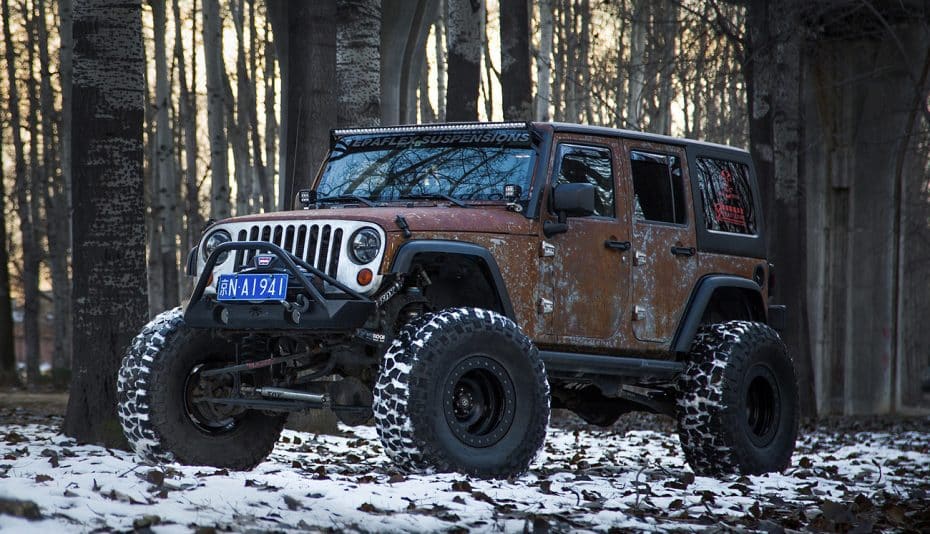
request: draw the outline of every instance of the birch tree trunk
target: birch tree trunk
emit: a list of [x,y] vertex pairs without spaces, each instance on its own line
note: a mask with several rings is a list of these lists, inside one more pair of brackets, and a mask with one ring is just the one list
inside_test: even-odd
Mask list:
[[253,205],[257,211],[260,207],[265,213],[273,210],[273,202],[274,198],[272,181],[267,167],[263,159],[263,151],[261,135],[258,122],[257,93],[259,47],[258,46],[255,4],[256,0],[247,0],[249,5],[249,26],[250,46],[249,69],[251,82],[248,88],[248,104],[249,132],[251,141],[252,157],[257,184],[257,190],[252,194],[261,198]]
[[337,0],[336,79],[338,90],[338,114],[337,123],[339,127],[360,126],[375,126],[380,124],[381,115],[380,96],[381,62],[381,0]]
[[634,129],[641,129],[643,117],[643,101],[646,71],[645,64],[645,53],[648,18],[649,0],[632,0],[633,10],[633,18],[631,32],[630,69],[626,111],[627,122],[626,127]]
[[64,432],[81,442],[100,443],[110,447],[126,445],[116,415],[116,378],[121,359],[129,342],[146,321],[145,246],[142,164],[144,68],[141,20],[142,12],[141,0],[129,0],[116,4],[107,0],[76,0],[74,6],[73,119],[81,128],[81,135],[73,137],[74,251],[74,362]]
[[[184,149],[184,189],[185,228],[181,232],[181,251],[184,255],[198,242],[204,222],[199,210],[198,159],[196,96],[190,89],[186,67],[188,59],[185,50],[182,32],[183,21],[178,0],[173,0],[172,7],[174,17],[175,43],[174,56],[178,66],[179,104],[179,119]],[[190,18],[192,24],[191,45],[189,49],[196,49],[196,27],[197,17],[192,14]],[[196,80],[196,54],[190,54],[193,74],[192,79]],[[180,283],[185,286],[184,291],[191,290],[185,276]]]
[[530,54],[530,10],[527,0],[512,0],[501,2],[500,7],[501,71],[502,100],[504,120],[527,120],[532,118],[532,98]]
[[266,17],[264,50],[263,75],[264,82],[265,144],[265,158],[268,180],[263,185],[263,198],[265,203],[265,212],[270,211],[278,205],[275,201],[275,192],[273,188],[273,179],[276,173],[277,152],[276,139],[282,142],[283,137],[279,137],[277,116],[275,108],[275,103],[277,99],[275,88],[276,71],[275,67],[276,59],[270,19],[270,15]]
[[152,240],[152,249],[149,254],[156,257],[162,279],[158,287],[162,292],[160,309],[152,311],[158,312],[177,305],[179,301],[178,286],[177,238],[178,230],[178,178],[176,165],[172,125],[169,118],[171,91],[168,78],[168,62],[165,42],[167,21],[166,16],[166,6],[164,0],[150,0],[153,17],[155,76],[155,163],[156,171],[153,175],[153,214],[158,227],[157,238]]
[[230,3],[237,40],[237,53],[236,68],[237,94],[233,96],[228,75],[224,72],[223,78],[226,96],[227,123],[234,162],[236,187],[236,216],[252,213],[251,203],[253,198],[253,184],[255,177],[252,171],[248,138],[248,103],[250,87],[246,61],[244,27],[244,0],[235,0]]
[[535,103],[535,119],[539,121],[550,121],[549,109],[551,97],[551,74],[553,66],[552,60],[553,46],[553,23],[552,0],[539,0],[539,47],[536,59],[537,85],[537,91]]
[[444,0],[439,0],[437,8],[437,15],[434,26],[436,67],[437,73],[437,112],[436,116],[438,121],[445,121],[446,113],[445,102],[446,104],[446,89],[447,85],[446,76],[446,63],[447,65],[445,35],[446,37],[445,24],[446,11]]
[[478,121],[477,102],[481,76],[480,66],[482,43],[480,29],[483,16],[483,0],[447,0],[447,24],[448,84],[446,100],[446,121]]
[[223,51],[222,23],[218,0],[203,0],[203,18],[204,50],[207,90],[208,128],[210,143],[211,187],[211,205],[210,216],[216,220],[230,217],[230,190],[228,172],[228,147],[225,121],[226,105],[224,77],[226,72]]

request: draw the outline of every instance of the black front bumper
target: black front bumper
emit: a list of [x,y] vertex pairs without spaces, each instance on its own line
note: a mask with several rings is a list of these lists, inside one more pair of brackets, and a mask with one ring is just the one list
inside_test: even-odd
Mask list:
[[[246,242],[231,242],[220,244],[208,258],[185,311],[185,321],[189,326],[197,328],[217,328],[233,330],[304,330],[323,333],[332,332],[352,332],[361,327],[376,310],[377,305],[374,301],[349,288],[334,278],[269,242],[250,241]],[[294,290],[289,290],[287,300],[283,301],[249,302],[222,302],[205,292],[217,260],[225,251],[256,250],[263,254],[273,254],[278,260],[276,272],[286,271],[292,284],[296,282]],[[339,291],[336,295],[324,295],[322,288],[322,281]],[[315,277],[319,282],[319,287],[314,282]]]

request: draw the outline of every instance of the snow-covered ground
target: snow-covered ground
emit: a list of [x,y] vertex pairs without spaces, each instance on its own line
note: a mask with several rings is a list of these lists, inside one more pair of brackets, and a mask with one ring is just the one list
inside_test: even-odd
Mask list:
[[382,452],[373,428],[343,428],[345,436],[322,436],[286,431],[271,457],[252,472],[231,472],[205,467],[140,465],[130,453],[79,444],[58,433],[59,418],[51,417],[37,423],[0,423],[0,532],[46,532],[145,529],[162,532],[273,530],[284,531],[331,529],[341,531],[522,531],[691,530],[726,527],[766,530],[777,529],[930,528],[930,433],[897,428],[889,432],[847,430],[813,430],[802,434],[792,468],[783,474],[719,479],[695,477],[686,466],[674,433],[645,430],[622,431],[571,427],[550,429],[544,452],[527,475],[511,481],[485,481],[456,474],[408,475],[397,472]]

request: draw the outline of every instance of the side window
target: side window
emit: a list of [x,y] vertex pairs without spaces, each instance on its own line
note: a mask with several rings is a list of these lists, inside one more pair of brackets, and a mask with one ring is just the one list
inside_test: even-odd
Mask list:
[[750,186],[748,166],[742,163],[719,159],[705,158],[696,158],[697,176],[702,199],[705,222],[708,230],[749,235],[756,235],[756,223],[752,193]]
[[553,185],[572,183],[590,183],[596,187],[595,206],[595,216],[615,217],[614,200],[614,184],[611,155],[609,150],[605,148],[563,144],[559,146],[558,159],[558,171],[553,180]]
[[639,220],[681,224],[686,223],[681,165],[677,156],[650,153],[639,151],[631,151],[631,168],[634,192],[634,217]]

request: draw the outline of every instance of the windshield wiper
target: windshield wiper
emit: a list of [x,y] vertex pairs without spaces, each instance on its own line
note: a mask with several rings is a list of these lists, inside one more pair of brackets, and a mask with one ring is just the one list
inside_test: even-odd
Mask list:
[[403,194],[396,197],[399,199],[424,200],[432,200],[441,199],[446,200],[455,205],[460,207],[467,208],[471,207],[470,205],[456,198],[446,194],[440,193],[428,193],[424,194]]
[[376,207],[375,203],[368,199],[359,195],[351,194],[345,194],[343,195],[335,195],[324,197],[319,197],[316,202],[324,202],[331,201],[335,202],[344,201],[355,201],[364,204],[369,207]]

